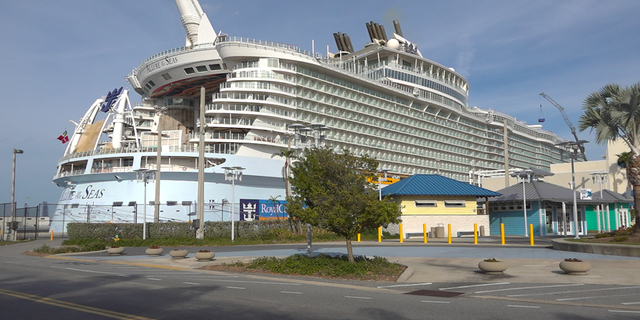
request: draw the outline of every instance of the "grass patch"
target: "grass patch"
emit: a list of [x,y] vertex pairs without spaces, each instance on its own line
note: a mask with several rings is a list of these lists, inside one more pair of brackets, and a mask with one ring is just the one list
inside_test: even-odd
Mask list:
[[33,241],[31,240],[26,240],[8,241],[1,241],[0,239],[0,246],[3,246],[8,245],[21,243]]
[[355,262],[351,263],[347,261],[347,255],[333,256],[322,254],[316,256],[310,257],[301,254],[297,254],[286,258],[264,257],[258,258],[249,263],[238,262],[228,265],[224,264],[222,265],[202,267],[203,269],[212,270],[242,272],[272,273],[279,274],[308,276],[325,278],[372,281],[396,281],[399,276],[404,272],[406,266],[390,262],[385,258],[380,257],[368,258],[361,256],[355,257]]
[[50,247],[46,245],[43,245],[42,247],[34,249],[33,252],[42,255],[60,254],[65,253],[79,252],[83,251],[80,247],[70,246],[65,246],[56,248]]

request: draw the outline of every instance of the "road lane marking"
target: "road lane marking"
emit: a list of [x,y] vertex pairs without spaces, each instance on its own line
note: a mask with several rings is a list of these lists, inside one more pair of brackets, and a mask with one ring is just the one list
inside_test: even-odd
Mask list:
[[296,283],[289,283],[275,282],[255,281],[235,280],[214,279],[204,279],[206,280],[216,282],[227,282],[240,283],[261,284],[265,284],[284,285],[295,286],[299,286],[302,284]]
[[90,270],[83,269],[71,268],[66,267],[50,266],[53,268],[65,269],[68,270],[77,271],[89,273],[105,274],[118,275],[116,276],[126,277],[130,277],[127,275],[118,273],[106,272]]
[[199,285],[199,283],[185,282],[182,283],[184,284],[195,285]]
[[147,277],[147,280],[160,281],[162,280],[158,278],[151,278]]
[[503,282],[501,283],[491,283],[483,284],[471,285],[454,287],[444,288],[439,288],[439,290],[447,290],[464,288],[479,287],[484,286],[503,285],[510,284],[510,282]]
[[573,298],[555,299],[557,301],[569,301],[574,300],[591,299],[595,299],[611,297],[624,296],[629,296],[629,294],[620,294],[618,295],[613,295],[599,296],[581,297]]
[[639,313],[640,315],[640,311],[636,311],[622,310],[608,310],[609,312],[618,313]]
[[541,308],[538,306],[533,306],[517,305],[507,305],[507,307],[520,308]]
[[231,289],[237,289],[242,290],[247,289],[243,287],[227,286],[226,287],[226,288]]
[[518,297],[529,296],[550,295],[558,294],[577,293],[585,292],[602,291],[612,290],[629,289],[635,289],[640,288],[640,286],[636,286],[632,287],[626,287],[604,288],[594,289],[580,290],[568,291],[554,292],[544,293],[530,294],[508,295],[506,296],[509,297]]
[[74,310],[98,315],[118,319],[152,320],[153,319],[140,316],[122,313],[114,311],[92,307],[73,303],[55,299],[38,296],[20,292],[10,290],[0,289],[0,294],[11,296],[18,298],[46,304],[58,307],[70,309]]
[[640,304],[640,302],[628,302],[624,303],[620,303],[623,305],[629,305]]
[[448,301],[422,301],[420,302],[429,303],[434,303],[447,304],[451,302]]
[[280,293],[287,294],[302,294],[302,292],[298,292],[286,291],[280,291]]
[[503,291],[518,290],[529,289],[550,288],[555,287],[576,286],[581,286],[585,284],[568,284],[566,285],[559,285],[541,286],[523,287],[509,288],[492,290],[473,292],[477,294],[480,293],[484,293],[495,292]]
[[365,297],[351,296],[350,296],[345,296],[345,298],[356,299],[360,299],[369,300],[373,298],[369,297]]
[[417,286],[426,285],[430,285],[433,283],[419,283],[415,284],[407,284],[397,285],[381,286],[377,286],[377,288],[385,288],[400,287]]

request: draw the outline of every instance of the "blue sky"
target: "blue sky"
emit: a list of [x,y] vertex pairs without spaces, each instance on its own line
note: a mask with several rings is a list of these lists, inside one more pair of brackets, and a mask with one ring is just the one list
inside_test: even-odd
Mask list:
[[[392,20],[399,20],[405,37],[416,44],[426,58],[456,69],[470,82],[469,105],[504,112],[530,124],[538,124],[541,103],[546,121],[542,127],[568,139],[573,138],[559,111],[538,95],[543,91],[564,107],[573,125],[577,127],[583,99],[609,82],[627,85],[640,81],[640,42],[637,33],[640,28],[640,1],[632,0],[591,1],[587,0],[565,1],[377,1],[255,1],[245,0],[223,1],[199,0],[216,31],[232,35],[291,44],[310,50],[314,39],[316,51],[325,52],[327,44],[335,53],[334,32],[348,33],[356,50],[369,41],[364,23],[371,21],[383,24],[388,34],[393,30]],[[24,149],[17,162],[16,200],[19,204],[56,203],[62,190],[50,182],[65,147],[55,138],[66,130],[72,132],[74,126],[67,121],[79,119],[93,101],[115,88],[128,85],[123,78],[149,56],[184,44],[184,33],[174,1],[168,0],[58,0],[23,0],[19,1],[0,1],[0,44],[0,94],[2,98],[0,126],[0,203],[10,203],[12,148]],[[586,148],[589,159],[599,159],[604,153],[604,147],[591,142]],[[592,141],[594,135],[579,131],[580,138]],[[140,101],[134,93],[131,100]]]

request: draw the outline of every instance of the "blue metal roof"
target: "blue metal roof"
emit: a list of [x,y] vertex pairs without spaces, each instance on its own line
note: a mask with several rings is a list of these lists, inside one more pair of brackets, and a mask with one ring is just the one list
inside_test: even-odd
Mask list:
[[383,196],[388,195],[423,195],[464,196],[498,196],[502,194],[479,187],[439,175],[427,174],[416,174],[383,188],[381,192]]

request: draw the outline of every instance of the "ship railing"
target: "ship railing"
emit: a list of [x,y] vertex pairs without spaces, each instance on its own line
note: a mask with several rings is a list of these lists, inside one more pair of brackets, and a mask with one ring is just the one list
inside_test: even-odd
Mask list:
[[[86,157],[90,157],[99,155],[120,154],[145,153],[143,152],[156,152],[158,148],[154,147],[130,147],[126,148],[103,148],[99,150],[86,151],[70,154],[63,157],[58,162],[62,162],[70,159]],[[197,147],[186,145],[182,145],[180,146],[171,146],[169,152],[198,152]]]
[[[206,132],[205,135],[205,139],[228,139],[243,140],[246,138],[246,134],[240,133],[210,132]],[[199,139],[200,136],[199,133],[190,133],[189,135],[189,139]]]

